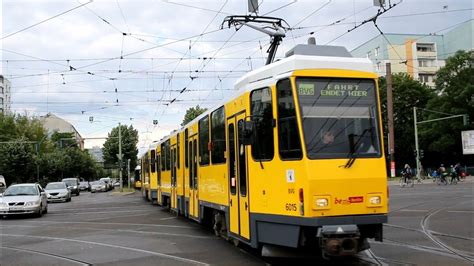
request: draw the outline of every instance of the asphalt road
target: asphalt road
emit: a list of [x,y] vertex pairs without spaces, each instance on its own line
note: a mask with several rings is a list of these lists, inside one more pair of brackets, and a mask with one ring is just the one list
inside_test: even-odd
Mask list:
[[474,184],[470,181],[456,185],[438,186],[430,182],[410,188],[401,188],[395,185],[390,186],[390,210],[389,223],[384,226],[384,243],[372,242],[372,248],[356,257],[333,261],[298,259],[278,259],[270,260],[262,258],[253,249],[236,247],[223,239],[215,237],[211,231],[193,222],[181,217],[176,217],[158,207],[145,202],[138,193],[130,195],[112,195],[112,193],[83,193],[78,197],[74,197],[70,203],[57,203],[49,205],[49,213],[40,218],[24,217],[15,217],[0,220],[0,265],[160,265],[178,265],[201,264],[226,265],[264,265],[268,263],[282,265],[299,264],[338,265],[342,264],[355,265],[474,265],[474,208],[473,204]]

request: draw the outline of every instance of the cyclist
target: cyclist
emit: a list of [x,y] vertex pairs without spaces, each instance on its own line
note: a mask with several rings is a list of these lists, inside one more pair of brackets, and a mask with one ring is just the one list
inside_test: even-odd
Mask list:
[[446,170],[446,169],[443,164],[441,164],[439,169],[438,169],[440,181],[441,183],[445,183],[447,182],[447,178],[445,178],[449,175],[448,174]]
[[408,179],[411,179],[412,177],[412,171],[409,165],[407,164],[406,163],[402,172],[403,180],[404,180],[404,184],[407,184]]

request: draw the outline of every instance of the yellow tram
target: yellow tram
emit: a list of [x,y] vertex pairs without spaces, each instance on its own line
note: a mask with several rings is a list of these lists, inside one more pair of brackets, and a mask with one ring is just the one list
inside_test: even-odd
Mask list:
[[382,241],[382,224],[387,221],[388,195],[377,78],[370,60],[351,57],[345,48],[332,46],[298,45],[283,59],[246,74],[235,85],[236,95],[217,107],[209,110],[178,130],[153,145],[142,159],[142,188],[151,200],[155,186],[157,203],[198,222],[212,224],[216,233],[256,248],[261,247],[268,251],[275,247],[297,248],[311,252],[320,251],[324,255],[334,256],[354,254],[369,247],[367,238]]

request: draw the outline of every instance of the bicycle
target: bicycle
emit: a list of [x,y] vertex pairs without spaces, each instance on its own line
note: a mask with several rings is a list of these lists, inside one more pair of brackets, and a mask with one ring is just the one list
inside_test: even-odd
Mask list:
[[447,185],[448,183],[447,179],[448,175],[447,173],[444,173],[440,175],[437,179],[437,185]]
[[410,176],[402,176],[400,179],[400,184],[399,184],[402,188],[406,186],[407,187],[413,187],[414,185],[414,181],[412,177]]

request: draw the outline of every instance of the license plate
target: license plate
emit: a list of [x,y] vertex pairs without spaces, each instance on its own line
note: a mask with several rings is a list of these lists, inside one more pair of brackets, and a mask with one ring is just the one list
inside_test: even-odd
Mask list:
[[16,211],[23,210],[23,208],[21,207],[10,207],[9,210],[12,211]]

